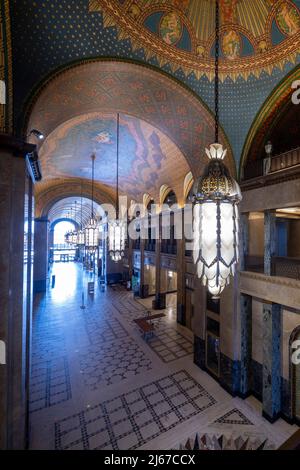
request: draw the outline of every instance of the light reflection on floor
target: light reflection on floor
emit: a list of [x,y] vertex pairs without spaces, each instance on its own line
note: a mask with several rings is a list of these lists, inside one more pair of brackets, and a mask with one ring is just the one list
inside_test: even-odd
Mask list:
[[[107,288],[103,293],[96,277],[94,297],[87,294],[87,283],[93,280],[93,275],[82,271],[81,265],[74,263],[55,263],[50,274],[56,276],[55,288],[51,288],[51,278],[48,292],[43,296],[39,296],[34,313],[33,338],[33,367],[31,387],[31,449],[120,449],[143,448],[167,450],[176,447],[195,432],[250,436],[260,441],[266,438],[278,445],[287,439],[294,429],[280,420],[272,426],[262,418],[260,407],[230,396],[209,376],[193,364],[193,333],[176,323],[176,295],[168,296],[166,316],[158,322],[153,340],[146,342],[141,336],[134,319],[143,316],[152,303],[151,297],[139,303],[123,287]],[[80,308],[82,291],[85,295],[85,310]]]

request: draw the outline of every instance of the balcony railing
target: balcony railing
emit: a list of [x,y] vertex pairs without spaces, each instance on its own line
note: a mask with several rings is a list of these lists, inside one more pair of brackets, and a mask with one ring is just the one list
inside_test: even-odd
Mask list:
[[300,165],[300,147],[282,154],[261,160],[250,162],[245,166],[244,171],[244,181],[262,176],[263,176],[294,167],[295,166]]
[[300,259],[298,258],[278,257],[274,257],[272,260],[272,274],[275,276],[290,278],[298,280],[300,280]]
[[[291,278],[291,279],[300,280],[300,258],[282,257],[272,257],[272,276]],[[264,258],[261,256],[247,256],[245,260],[245,270],[251,272],[264,273]]]

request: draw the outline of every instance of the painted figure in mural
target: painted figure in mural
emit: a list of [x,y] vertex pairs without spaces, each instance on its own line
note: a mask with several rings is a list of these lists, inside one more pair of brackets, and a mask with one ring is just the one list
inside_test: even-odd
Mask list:
[[112,138],[111,134],[107,131],[103,131],[98,134],[97,135],[93,140],[100,144],[112,144]]
[[233,60],[239,57],[240,55],[240,39],[238,33],[232,30],[231,30],[224,33],[222,41],[222,45],[224,54],[228,59]]
[[196,52],[199,57],[203,57],[205,53],[205,47],[201,45],[198,45],[196,49]]
[[277,22],[280,28],[284,33],[288,35],[292,35],[296,33],[300,28],[300,16],[297,8],[288,3],[285,3],[280,5],[276,16]]
[[260,53],[263,53],[267,51],[267,46],[268,48],[266,40],[263,40],[259,42],[258,48]]
[[182,26],[181,21],[178,15],[174,12],[171,12],[165,15],[164,15],[161,21],[160,28],[160,34],[164,42],[170,45],[174,45],[180,39],[182,30]]
[[131,17],[135,19],[136,18],[140,15],[141,11],[140,7],[136,4],[134,3],[129,7],[128,12]]

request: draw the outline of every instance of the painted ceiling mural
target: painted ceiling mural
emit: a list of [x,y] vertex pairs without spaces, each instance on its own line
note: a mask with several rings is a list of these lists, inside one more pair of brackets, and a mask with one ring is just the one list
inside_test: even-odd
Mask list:
[[[114,189],[116,182],[116,115],[109,113],[94,113],[79,116],[61,125],[50,134],[40,149],[40,158],[44,180],[68,177],[91,179],[91,162],[90,157],[93,152],[96,156],[95,169],[95,180]],[[177,193],[179,198],[183,200],[183,179],[190,170],[184,157],[175,144],[160,131],[142,120],[129,116],[121,114],[120,119],[120,148],[119,167],[120,191],[140,201],[145,191],[150,193],[157,200],[161,184],[169,184]],[[176,161],[176,171],[174,171],[174,161]]]
[[[144,47],[148,56],[156,56],[160,65],[168,62],[173,70],[182,69],[187,76],[192,71],[199,77],[204,74],[212,79],[214,75],[214,64],[213,60],[215,40],[215,2],[211,0],[124,0],[90,0],[89,5],[90,12],[99,11],[103,13],[104,25],[117,26],[120,38],[130,38],[134,48]],[[289,61],[295,63],[297,54],[300,50],[299,42],[300,28],[300,0],[220,0],[221,22],[221,56],[220,79],[230,77],[235,80],[240,76],[246,79],[252,74],[258,77],[263,70],[270,74],[275,66],[282,67]]]
[[[13,52],[14,123],[19,133],[24,123],[24,106],[33,90],[42,84],[44,79],[62,67],[75,61],[80,62],[87,59],[105,57],[132,60],[160,69],[183,83],[199,96],[213,112],[214,107],[213,66],[212,56],[214,48],[213,30],[214,26],[214,0],[53,0],[49,1],[35,0],[11,0],[11,29]],[[220,99],[220,119],[232,146],[237,166],[250,127],[262,104],[280,81],[300,62],[299,47],[299,16],[300,0],[222,0],[222,45]]]
[[[135,117],[150,124],[168,137],[181,150],[195,176],[203,172],[203,164],[207,161],[203,149],[214,140],[214,118],[198,98],[183,86],[166,75],[147,67],[126,62],[106,61],[99,60],[77,65],[59,73],[43,88],[32,105],[27,128],[27,133],[31,128],[41,129],[47,137],[58,128],[74,118],[93,113],[105,112],[112,113],[115,117],[117,112]],[[112,127],[104,129],[99,128],[96,136],[87,126],[81,133],[83,139],[85,134],[94,136],[90,140],[93,146],[101,145],[104,152],[113,147]],[[220,138],[224,146],[228,147],[228,165],[234,175],[235,169],[232,152],[225,135],[221,131]],[[84,155],[89,155],[93,149],[92,145],[88,147],[84,144],[86,149]],[[70,148],[63,148],[63,154],[69,155]],[[155,137],[152,137],[151,146],[155,145]]]

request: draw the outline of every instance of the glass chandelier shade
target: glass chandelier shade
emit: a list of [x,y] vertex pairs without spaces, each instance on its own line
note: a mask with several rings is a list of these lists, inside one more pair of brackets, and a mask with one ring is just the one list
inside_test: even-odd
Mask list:
[[108,226],[109,248],[109,254],[112,260],[116,262],[120,261],[124,256],[125,245],[126,235],[126,227],[125,223],[121,220],[117,220],[109,221]]
[[78,237],[77,230],[76,232],[75,230],[71,232],[71,244],[73,245],[77,245],[77,241]]
[[93,218],[91,218],[89,223],[86,227],[84,231],[85,242],[84,240],[85,248],[90,252],[95,252],[98,246],[99,234],[98,230],[97,221]]
[[116,219],[108,222],[108,240],[109,254],[111,258],[114,262],[119,262],[124,256],[125,245],[126,239],[126,226],[124,221],[119,218],[119,146],[120,124],[119,114],[117,114],[117,147],[116,178]]
[[85,244],[85,234],[84,230],[79,230],[77,236],[77,244],[79,247],[83,247]]
[[194,192],[194,248],[193,253],[194,261],[197,266],[197,274],[214,298],[218,298],[230,280],[230,276],[234,275],[238,261],[239,220],[238,205],[242,198],[240,189],[238,184],[230,175],[228,170],[222,161],[227,152],[219,143],[211,145],[206,151],[210,161],[206,168],[202,177],[195,183]]
[[65,235],[65,243],[70,244],[71,244],[71,232],[67,232]]

